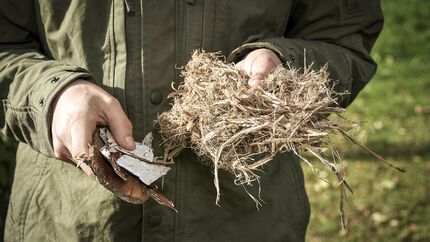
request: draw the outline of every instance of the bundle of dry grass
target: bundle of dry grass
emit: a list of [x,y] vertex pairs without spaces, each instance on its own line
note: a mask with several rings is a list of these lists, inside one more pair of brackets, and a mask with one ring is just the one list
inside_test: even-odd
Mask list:
[[216,53],[195,52],[183,72],[184,83],[170,95],[174,98],[174,104],[171,110],[160,115],[157,120],[164,138],[168,155],[166,157],[171,158],[185,147],[190,147],[199,155],[208,157],[213,163],[217,180],[217,169],[223,169],[236,175],[236,184],[249,183],[259,178],[255,171],[264,164],[272,159],[277,153],[285,151],[292,151],[296,153],[302,149],[309,151],[325,163],[332,166],[334,165],[322,157],[324,139],[330,132],[352,122],[343,120],[335,121],[329,121],[325,118],[330,114],[338,114],[344,112],[343,108],[336,107],[336,102],[333,97],[341,95],[334,92],[325,67],[317,71],[308,68],[302,73],[297,69],[279,67],[262,82],[261,88],[251,90],[246,81],[250,78],[231,64],[227,64],[220,59],[220,55]]
[[336,164],[336,156],[329,160],[325,158],[327,150],[336,155],[326,139],[331,132],[340,132],[348,137],[344,129],[355,123],[344,119],[328,120],[328,115],[333,114],[338,115],[346,110],[337,106],[336,98],[344,94],[335,92],[326,67],[316,71],[310,68],[300,69],[277,67],[262,83],[261,88],[251,89],[247,83],[249,77],[231,64],[225,63],[220,54],[200,52],[196,51],[182,73],[185,81],[170,96],[175,99],[171,110],[160,114],[156,121],[161,129],[161,133],[165,141],[165,159],[171,159],[184,148],[190,147],[199,155],[206,158],[213,166],[217,191],[217,203],[219,199],[218,170],[222,169],[235,174],[235,184],[250,184],[259,178],[257,171],[277,154],[281,152],[292,151],[311,166],[311,162],[299,154],[299,151],[307,151],[332,169],[339,178],[342,196],[344,196],[344,179],[343,174]]

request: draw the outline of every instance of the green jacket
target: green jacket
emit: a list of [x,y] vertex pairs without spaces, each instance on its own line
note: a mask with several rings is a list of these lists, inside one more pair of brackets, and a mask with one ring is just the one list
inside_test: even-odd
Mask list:
[[[379,0],[265,0],[179,0],[173,1],[125,0],[69,0],[57,1],[5,0],[0,2],[0,85],[2,104],[0,121],[3,133],[21,142],[17,155],[17,163],[5,234],[7,241],[74,241],[78,240],[117,241],[303,241],[309,217],[309,206],[303,183],[303,175],[297,157],[287,153],[279,156],[264,169],[261,181],[263,206],[259,212],[243,188],[234,185],[232,176],[221,173],[221,208],[215,205],[215,190],[210,169],[199,164],[194,154],[188,151],[180,155],[174,168],[165,178],[163,193],[173,199],[179,211],[177,214],[152,202],[142,205],[128,204],[115,197],[75,167],[53,158],[52,140],[50,130],[52,115],[51,103],[62,88],[79,78],[90,80],[105,88],[120,101],[133,124],[135,139],[140,140],[149,132],[154,131],[153,120],[159,112],[169,107],[168,95],[172,81],[180,80],[178,68],[186,63],[192,50],[200,48],[210,51],[221,51],[234,62],[253,49],[263,47],[272,49],[286,62],[298,67],[303,66],[304,48],[308,63],[312,61],[316,68],[326,63],[333,79],[339,79],[338,90],[347,90],[352,93],[341,101],[346,107],[376,72],[376,66],[369,53],[383,25],[383,20]],[[258,194],[257,187],[251,187],[248,192]]]

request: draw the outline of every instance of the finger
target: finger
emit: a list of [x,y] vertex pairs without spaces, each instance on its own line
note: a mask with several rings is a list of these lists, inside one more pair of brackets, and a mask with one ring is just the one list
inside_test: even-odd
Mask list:
[[89,156],[89,149],[88,145],[92,143],[92,135],[96,127],[94,122],[86,118],[77,118],[70,123],[70,132],[71,142],[68,148],[74,160],[76,161],[76,158],[84,156],[87,157]]
[[94,122],[87,119],[76,119],[75,121],[71,122],[70,127],[71,146],[69,150],[72,156],[72,159],[83,172],[88,176],[93,179],[95,179],[95,176],[91,168],[82,161],[89,158],[89,144],[92,144],[92,135],[96,127],[95,126]]
[[277,66],[266,56],[260,55],[255,57],[252,61],[248,62],[248,67],[245,69],[249,70],[249,75],[252,77],[258,76],[262,78],[263,79],[267,77],[267,75]]
[[261,87],[262,85],[262,80],[260,79],[249,79],[248,81],[248,85],[253,88]]
[[68,150],[64,145],[54,145],[54,152],[55,158],[68,162],[71,162],[73,160],[71,155]]
[[250,76],[253,74],[257,73],[261,74],[265,76],[269,73],[281,63],[280,59],[279,59],[273,51],[266,49],[258,49],[253,51],[246,56],[244,60],[243,68]]
[[51,132],[52,136],[53,148],[55,158],[65,161],[70,161],[71,156],[68,149],[67,148],[64,144],[64,143],[68,143],[69,139],[68,135],[69,133],[68,131],[64,132],[66,130],[65,127],[64,122],[57,122],[55,118],[54,118],[52,122]]
[[131,122],[126,115],[118,101],[114,100],[109,106],[110,108],[105,112],[109,128],[115,140],[119,145],[125,149],[130,150],[135,150],[135,143],[133,137],[133,133],[132,126]]
[[243,66],[244,64],[244,60],[241,60],[241,61],[235,64],[235,67],[244,71],[245,71]]
[[79,166],[84,173],[88,176],[94,180],[96,180],[96,177],[93,171],[87,164],[83,163],[81,164],[79,165],[81,166]]
[[[55,155],[57,159],[60,159],[69,163],[76,165],[77,163],[73,158],[66,146],[63,145],[58,142],[58,139],[54,139],[54,149]],[[84,173],[91,178],[95,180],[95,175],[91,168],[89,166],[84,163],[80,163],[79,166]]]

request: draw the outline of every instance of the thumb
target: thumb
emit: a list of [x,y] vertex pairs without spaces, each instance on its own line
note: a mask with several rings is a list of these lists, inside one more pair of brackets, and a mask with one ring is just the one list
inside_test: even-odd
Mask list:
[[109,110],[107,110],[106,114],[107,120],[107,124],[116,142],[123,148],[129,150],[135,150],[135,143],[133,137],[133,131],[131,122],[126,115],[118,101],[114,103],[114,104],[110,106]]

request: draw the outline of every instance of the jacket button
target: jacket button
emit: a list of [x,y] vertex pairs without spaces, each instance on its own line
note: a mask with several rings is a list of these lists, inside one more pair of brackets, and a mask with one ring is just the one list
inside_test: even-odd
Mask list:
[[42,108],[43,107],[45,99],[44,101],[44,98],[42,98],[39,100],[39,104]]
[[54,84],[58,82],[60,78],[56,76],[50,79],[51,84]]
[[293,55],[289,54],[289,57],[292,63],[293,62],[295,61],[295,57]]
[[150,96],[150,100],[152,104],[157,105],[161,103],[162,101],[162,95],[159,91],[156,91],[152,92]]
[[160,225],[161,223],[161,216],[157,214],[153,215],[148,218],[148,224],[151,226],[155,226],[153,227]]

